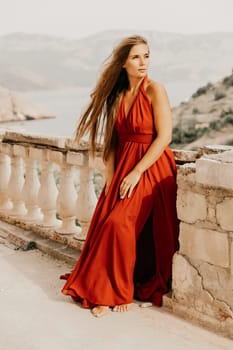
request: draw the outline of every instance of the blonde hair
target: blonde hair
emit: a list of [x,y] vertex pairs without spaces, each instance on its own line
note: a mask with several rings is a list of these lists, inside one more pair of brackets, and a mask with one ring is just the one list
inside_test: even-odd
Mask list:
[[128,88],[129,83],[127,74],[123,66],[128,57],[130,51],[133,46],[140,44],[145,44],[148,46],[147,40],[143,37],[138,35],[134,35],[124,39],[113,49],[112,53],[105,62],[104,68],[91,95],[91,100],[85,111],[82,114],[75,133],[75,138],[78,143],[85,134],[89,133],[90,150],[93,157],[95,155],[96,151],[97,138],[100,137],[101,140],[104,135],[103,154],[103,158],[106,162],[110,151],[115,145],[115,140],[114,127],[116,115],[118,110],[121,93]]

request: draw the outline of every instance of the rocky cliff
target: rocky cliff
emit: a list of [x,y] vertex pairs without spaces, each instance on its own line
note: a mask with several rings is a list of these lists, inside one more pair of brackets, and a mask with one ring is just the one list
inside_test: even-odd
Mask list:
[[17,121],[24,120],[28,120],[44,118],[51,118],[56,116],[44,111],[39,107],[25,100],[16,93],[0,86],[0,122]]
[[214,83],[208,83],[204,86],[200,87],[189,99],[190,100],[181,103],[176,107],[172,109],[174,122],[173,137],[173,145],[176,147],[186,149],[194,149],[207,144],[222,144],[233,145],[233,74],[230,75]]

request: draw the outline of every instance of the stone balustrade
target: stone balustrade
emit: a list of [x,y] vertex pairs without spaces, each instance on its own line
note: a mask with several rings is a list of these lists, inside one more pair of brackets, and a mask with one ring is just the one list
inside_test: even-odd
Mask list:
[[4,132],[0,144],[0,215],[1,219],[34,231],[57,241],[61,241],[73,247],[82,248],[83,243],[97,200],[95,185],[93,179],[96,166],[99,167],[99,174],[104,168],[100,161],[95,163],[89,156],[87,144],[79,145],[75,144],[72,139],[57,137],[44,137],[40,135],[10,132]]
[[[223,333],[233,339],[233,146],[207,146],[195,151],[184,151],[174,150],[178,171],[177,181],[178,185],[177,204],[178,215],[180,220],[180,250],[174,255],[173,264],[173,278],[171,296],[164,297],[164,305],[174,312]],[[59,137],[46,137],[22,133],[8,132],[3,132],[0,144],[0,219],[73,248],[82,249],[88,228],[97,200],[98,194],[102,187],[103,183],[101,174],[104,168],[100,157],[90,159],[87,144],[77,145],[71,139]],[[100,179],[99,188],[96,187],[97,179]]]

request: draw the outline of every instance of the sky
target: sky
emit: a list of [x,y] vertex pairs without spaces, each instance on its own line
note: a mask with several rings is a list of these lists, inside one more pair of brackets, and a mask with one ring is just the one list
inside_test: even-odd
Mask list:
[[233,0],[91,0],[0,0],[0,35],[3,35],[15,32],[34,33],[39,33],[68,38],[80,38],[94,34],[102,31],[118,29],[135,30],[139,31],[148,30],[188,34],[193,33],[218,32],[233,32]]

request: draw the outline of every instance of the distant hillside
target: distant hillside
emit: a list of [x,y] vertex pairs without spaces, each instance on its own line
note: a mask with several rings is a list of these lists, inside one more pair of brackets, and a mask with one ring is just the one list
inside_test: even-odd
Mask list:
[[[97,75],[103,61],[110,53],[114,45],[123,37],[130,34],[136,33],[128,30],[108,31],[77,40],[71,40],[42,35],[18,33],[0,37],[0,84],[7,88],[19,91],[25,91],[39,89],[54,89],[74,86],[87,87],[92,86],[96,80]],[[139,32],[147,38],[151,49],[151,61],[150,74],[151,78],[170,86],[174,83],[179,87],[178,92],[180,97],[179,101],[185,98],[197,87],[227,74],[232,69],[233,45],[233,33],[215,33],[186,35],[153,31]]]
[[0,122],[1,122],[28,120],[46,118],[51,118],[56,116],[44,111],[39,107],[25,100],[17,94],[11,91],[0,86]]
[[232,74],[214,83],[209,83],[206,85],[199,88],[192,96],[189,100],[172,109],[174,122],[173,137],[173,142],[171,146],[186,149],[193,149],[208,144],[224,144],[233,145],[233,71]]

